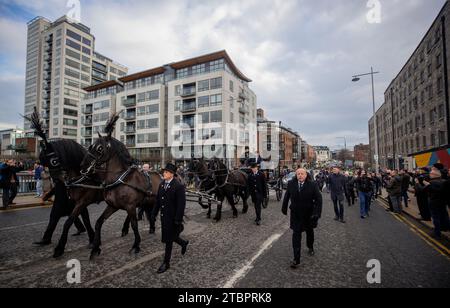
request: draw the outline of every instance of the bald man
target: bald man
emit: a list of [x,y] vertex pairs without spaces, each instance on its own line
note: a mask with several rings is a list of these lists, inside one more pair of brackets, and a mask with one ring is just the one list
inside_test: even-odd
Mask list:
[[310,179],[306,170],[301,168],[296,171],[296,177],[291,180],[288,184],[287,190],[284,197],[282,208],[282,214],[287,215],[289,206],[291,211],[290,220],[290,227],[293,231],[292,244],[293,245],[294,259],[291,265],[291,268],[296,269],[300,263],[301,251],[301,237],[303,232],[306,232],[307,238],[307,246],[309,249],[309,255],[312,256],[315,254],[314,249],[314,228],[318,226],[318,221],[321,216],[322,208],[322,196],[316,183]]

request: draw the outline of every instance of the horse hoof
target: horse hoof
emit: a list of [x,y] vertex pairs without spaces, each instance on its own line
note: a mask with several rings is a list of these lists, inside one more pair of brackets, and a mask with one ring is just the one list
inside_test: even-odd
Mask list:
[[87,248],[92,250],[94,247],[94,246],[93,242],[90,242],[88,246],[89,247]]
[[54,251],[53,258],[57,258],[61,257],[64,253],[64,249],[60,249],[56,248]]
[[95,258],[99,256],[101,252],[101,249],[99,248],[97,249],[93,249],[91,252],[90,259],[91,261],[95,260]]
[[128,235],[128,231],[122,231],[121,237],[126,237]]

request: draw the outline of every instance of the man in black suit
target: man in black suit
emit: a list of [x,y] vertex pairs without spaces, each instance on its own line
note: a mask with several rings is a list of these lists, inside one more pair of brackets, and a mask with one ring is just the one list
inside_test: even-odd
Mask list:
[[264,175],[258,170],[258,166],[255,162],[251,166],[252,171],[248,178],[248,186],[251,197],[255,207],[256,217],[255,223],[259,226],[261,223],[261,214],[262,204],[264,199],[267,195],[267,190],[266,179]]
[[155,206],[152,217],[156,217],[161,210],[161,220],[162,242],[166,244],[164,261],[158,270],[159,274],[166,272],[170,267],[170,263],[173,245],[174,242],[180,245],[182,249],[181,252],[183,256],[186,252],[189,242],[180,238],[180,234],[184,231],[183,220],[186,203],[185,187],[180,182],[174,178],[177,170],[176,166],[170,163],[169,162],[163,170],[163,175],[164,181],[161,182],[158,193],[156,206]]
[[300,264],[301,248],[301,236],[303,232],[306,232],[307,238],[307,246],[309,249],[309,255],[314,256],[314,228],[317,228],[319,218],[321,217],[322,207],[322,196],[317,185],[308,175],[305,169],[300,168],[296,172],[297,176],[288,183],[288,187],[284,199],[282,207],[282,214],[287,215],[288,205],[291,211],[290,220],[290,226],[293,231],[293,235],[292,242],[294,254],[294,260],[290,267],[295,269]]

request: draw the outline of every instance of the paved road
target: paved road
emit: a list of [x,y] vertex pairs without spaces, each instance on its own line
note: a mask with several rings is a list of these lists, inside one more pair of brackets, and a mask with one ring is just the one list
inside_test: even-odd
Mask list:
[[[288,227],[288,218],[280,214],[280,204],[273,201],[263,213],[263,224],[259,227],[253,224],[254,216],[253,211],[234,220],[228,206],[224,205],[223,219],[219,224],[207,219],[205,211],[195,204],[188,204],[186,229],[183,235],[192,242],[185,257],[181,257],[180,248],[175,247],[171,270],[163,275],[155,274],[162,259],[164,247],[160,240],[160,233],[151,236],[147,233],[148,225],[139,225],[143,238],[141,254],[135,256],[128,253],[133,241],[132,234],[125,238],[120,237],[121,225],[126,215],[118,211],[103,227],[103,252],[95,262],[90,262],[86,236],[70,238],[64,257],[57,260],[51,258],[53,246],[43,248],[33,247],[31,243],[40,238],[45,227],[50,209],[28,209],[0,214],[0,285],[8,287],[71,287],[66,280],[66,262],[71,259],[79,259],[82,265],[81,286],[98,287],[273,287],[373,287],[366,282],[367,260],[378,259],[381,263],[381,287],[450,287],[450,261],[426,243],[405,224],[397,220],[380,206],[374,206],[370,220],[359,220],[357,207],[347,208],[347,224],[343,225],[332,220],[334,216],[328,194],[324,194],[324,212],[316,236],[316,256],[303,258],[300,268],[291,271],[289,264],[292,258],[291,245],[291,232]],[[97,205],[90,208],[91,216],[97,218],[105,205]],[[55,233],[54,244],[61,231],[62,223]]]

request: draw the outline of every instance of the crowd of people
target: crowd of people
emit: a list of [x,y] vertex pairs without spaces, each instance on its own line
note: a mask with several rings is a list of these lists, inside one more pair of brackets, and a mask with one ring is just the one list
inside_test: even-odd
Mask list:
[[370,216],[371,203],[380,196],[383,188],[387,191],[389,207],[388,211],[401,215],[404,207],[408,207],[410,202],[409,192],[414,193],[422,220],[427,221],[432,221],[434,225],[433,237],[440,238],[442,231],[450,231],[450,224],[448,210],[450,203],[450,182],[448,170],[442,164],[438,163],[429,168],[421,168],[411,172],[404,170],[383,170],[378,173],[370,172],[360,169],[342,172],[339,167],[335,167],[330,170],[322,170],[315,176],[315,180],[321,190],[331,194],[336,214],[335,220],[345,223],[343,202],[346,201],[349,207],[355,204],[355,199],[359,200],[361,220]]

